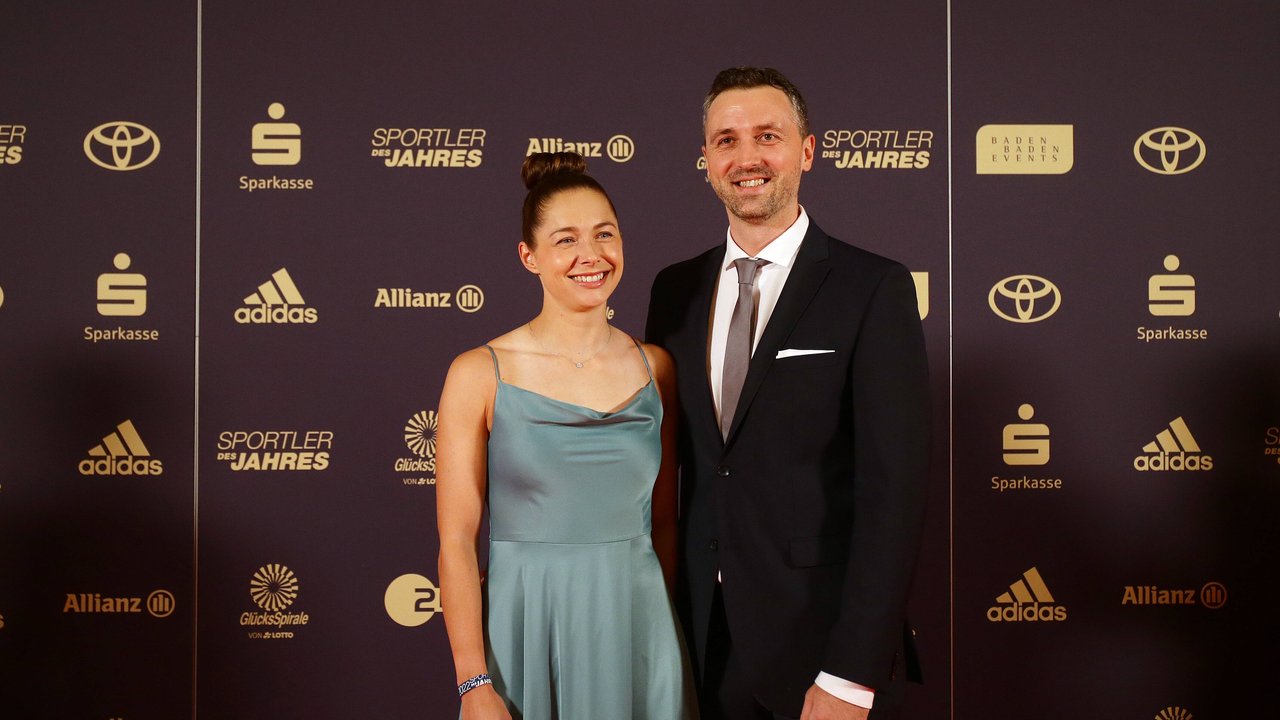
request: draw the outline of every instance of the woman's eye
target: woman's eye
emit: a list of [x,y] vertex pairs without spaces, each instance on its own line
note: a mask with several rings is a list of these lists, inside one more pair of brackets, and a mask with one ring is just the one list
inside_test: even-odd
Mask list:
[[597,239],[612,239],[615,235],[609,231],[600,231],[596,236]]

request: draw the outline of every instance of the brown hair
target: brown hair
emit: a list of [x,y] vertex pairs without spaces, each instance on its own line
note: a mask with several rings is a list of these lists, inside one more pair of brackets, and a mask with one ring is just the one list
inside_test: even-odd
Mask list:
[[778,89],[786,95],[792,106],[796,121],[802,137],[807,137],[810,133],[807,106],[798,88],[781,72],[773,68],[735,67],[722,70],[716,76],[703,104],[703,120],[704,132],[709,107],[718,95],[727,90],[736,89],[747,89],[766,86]]
[[531,248],[535,245],[534,232],[542,223],[545,211],[553,197],[565,191],[576,189],[593,189],[604,197],[616,215],[616,211],[610,198],[600,183],[586,173],[587,163],[581,155],[571,152],[535,153],[526,157],[521,170],[521,177],[528,190],[522,209],[522,239]]

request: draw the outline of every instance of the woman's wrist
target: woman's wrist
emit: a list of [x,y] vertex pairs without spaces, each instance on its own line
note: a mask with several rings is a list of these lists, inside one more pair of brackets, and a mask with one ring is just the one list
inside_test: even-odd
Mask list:
[[460,683],[457,688],[459,697],[463,697],[470,691],[485,685],[492,685],[492,681],[489,675],[484,673],[480,673],[468,678]]

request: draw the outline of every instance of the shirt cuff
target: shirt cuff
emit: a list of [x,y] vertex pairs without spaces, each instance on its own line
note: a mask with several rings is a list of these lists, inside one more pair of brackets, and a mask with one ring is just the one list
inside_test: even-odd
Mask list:
[[844,701],[857,706],[868,709],[872,708],[874,699],[874,691],[870,688],[820,671],[815,682],[818,687],[832,695]]

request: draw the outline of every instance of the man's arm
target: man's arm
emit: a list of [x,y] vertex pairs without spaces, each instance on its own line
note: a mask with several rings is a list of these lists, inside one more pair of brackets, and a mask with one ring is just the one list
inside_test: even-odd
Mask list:
[[850,389],[853,415],[854,469],[854,515],[840,615],[830,635],[823,670],[831,675],[874,688],[888,686],[903,635],[906,603],[918,551],[926,499],[930,445],[930,402],[927,358],[912,279],[904,267],[894,263],[875,290],[861,324],[851,368]]

